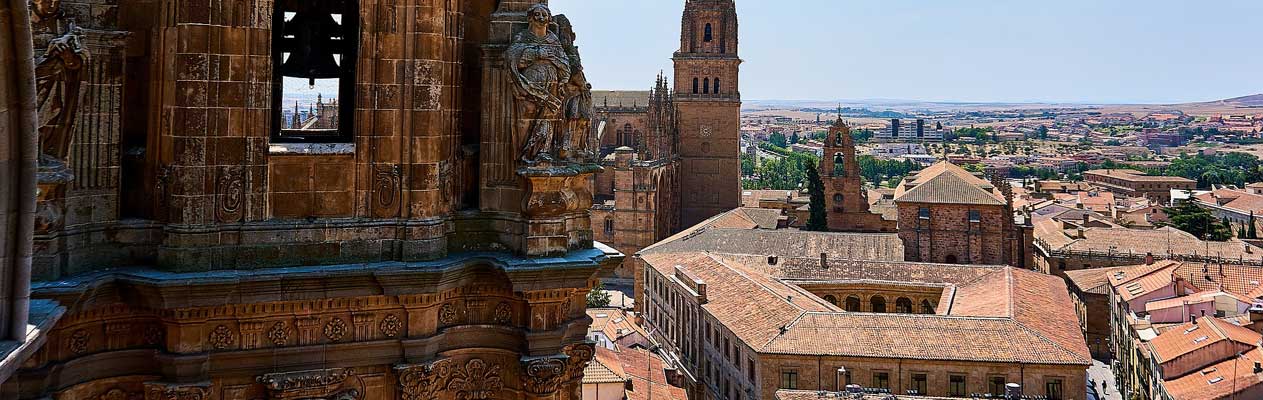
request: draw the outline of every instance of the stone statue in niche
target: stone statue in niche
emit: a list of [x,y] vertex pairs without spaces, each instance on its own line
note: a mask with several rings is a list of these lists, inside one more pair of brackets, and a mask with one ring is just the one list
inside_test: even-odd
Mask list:
[[551,12],[545,4],[536,4],[528,9],[527,13],[529,25],[528,29],[516,35],[505,53],[505,57],[516,102],[514,125],[514,137],[521,137],[525,140],[521,153],[521,160],[531,166],[550,163],[557,160],[555,140],[556,123],[561,113],[565,94],[564,87],[571,79],[571,60],[557,34],[551,30],[553,19]]
[[564,159],[574,162],[582,162],[595,163],[598,155],[594,147],[596,131],[592,127],[592,119],[595,112],[591,93],[592,85],[587,81],[578,50],[575,44],[576,35],[570,22],[564,15],[556,18],[559,32],[559,37],[570,60],[571,70],[570,79],[564,87],[566,98],[564,107],[565,127],[560,142],[559,154]]
[[45,172],[70,174],[65,165],[69,149],[72,128],[78,109],[83,78],[81,74],[89,58],[89,54],[82,46],[77,28],[72,27],[70,32],[50,41],[42,56],[35,60],[36,72],[37,99],[41,125],[39,125],[41,181],[51,178],[62,178],[68,182],[72,177],[43,176]]

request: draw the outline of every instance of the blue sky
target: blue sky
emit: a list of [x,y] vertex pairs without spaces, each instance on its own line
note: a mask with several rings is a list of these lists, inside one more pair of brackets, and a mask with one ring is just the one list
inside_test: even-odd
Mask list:
[[[737,0],[741,31],[742,93],[745,99],[833,100],[838,99],[907,99],[941,101],[1160,103],[1203,101],[1263,93],[1263,0]],[[677,49],[683,0],[549,0],[554,13],[566,13],[575,24],[589,80],[599,89],[647,89],[659,69],[671,73],[670,54]]]

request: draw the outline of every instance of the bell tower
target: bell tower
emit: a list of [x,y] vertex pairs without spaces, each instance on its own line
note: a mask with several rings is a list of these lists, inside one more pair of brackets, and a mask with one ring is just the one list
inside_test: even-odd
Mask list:
[[740,205],[740,116],[739,67],[742,61],[738,55],[738,23],[734,0],[686,0],[682,21],[680,48],[674,55],[676,106],[682,164],[680,181],[681,193],[681,222],[683,227],[688,227]]
[[864,188],[862,173],[856,154],[855,142],[850,129],[840,117],[830,128],[826,138],[819,167],[819,172],[824,188],[828,227],[829,231],[854,232],[895,232],[895,221],[883,219],[882,215],[872,213],[866,189]]

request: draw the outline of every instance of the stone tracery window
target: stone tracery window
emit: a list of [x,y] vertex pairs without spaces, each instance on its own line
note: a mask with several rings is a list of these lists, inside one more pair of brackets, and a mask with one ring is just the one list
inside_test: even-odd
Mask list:
[[355,67],[358,51],[358,6],[355,0],[277,0],[274,6],[272,48],[273,65],[272,142],[350,142],[352,138],[355,89]]

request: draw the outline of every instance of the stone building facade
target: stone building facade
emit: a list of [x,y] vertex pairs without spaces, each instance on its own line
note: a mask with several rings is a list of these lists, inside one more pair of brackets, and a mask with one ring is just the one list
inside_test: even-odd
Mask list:
[[863,178],[856,155],[855,142],[847,125],[839,118],[830,129],[825,141],[824,154],[820,161],[819,172],[825,188],[825,199],[828,227],[831,231],[854,232],[895,232],[897,227],[896,221],[883,219],[882,214],[871,212],[867,191],[863,185]]
[[907,177],[896,190],[895,201],[897,205],[899,234],[905,245],[906,260],[955,264],[989,264],[1010,265],[1024,268],[1033,265],[1033,229],[1029,224],[1016,222],[1012,204],[1012,193],[1006,182],[998,179],[988,182],[949,162],[941,162]]
[[[28,8],[0,1],[0,59],[17,66],[0,85],[0,175],[3,249],[5,339],[18,341],[0,360],[0,397],[19,399],[270,399],[325,398],[344,400],[415,398],[466,399],[579,398],[579,379],[593,353],[582,305],[598,269],[619,264],[622,255],[594,242],[589,215],[598,153],[592,122],[595,112],[570,21],[538,1],[303,0],[190,2],[131,0],[36,1]],[[281,128],[280,79],[339,76],[338,121],[326,135],[296,134]],[[314,63],[333,54],[343,57],[338,65]],[[37,330],[8,329],[30,320]]]

